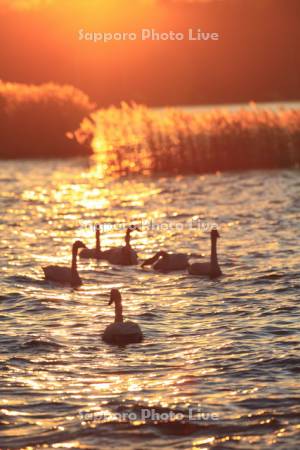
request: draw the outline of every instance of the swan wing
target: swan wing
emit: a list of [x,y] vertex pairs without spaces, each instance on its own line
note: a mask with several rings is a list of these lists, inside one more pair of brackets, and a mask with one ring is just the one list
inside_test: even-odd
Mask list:
[[171,254],[169,258],[169,264],[170,270],[183,270],[187,268],[188,264],[188,257],[187,255],[178,253],[179,254]]
[[56,266],[55,265],[51,266],[43,267],[44,275],[45,273],[45,278],[48,280],[62,282],[72,282],[72,273],[70,268],[66,267]]
[[138,264],[138,257],[136,251],[135,251],[132,249],[130,249],[130,255],[129,253],[130,263],[131,265],[135,265]]
[[106,259],[112,264],[119,264],[122,258],[122,247],[115,247],[105,252],[106,254]]
[[102,258],[102,255],[100,251],[100,253],[95,249],[84,249],[80,252],[79,256],[80,258],[84,258],[88,259],[89,258],[98,259]]
[[209,263],[192,263],[188,268],[189,273],[193,275],[210,275],[211,273],[211,264]]
[[143,335],[140,328],[137,324],[133,322],[127,321],[128,322],[116,323],[110,324],[105,330],[102,337],[103,340],[109,343],[119,344],[125,344],[130,343],[139,342],[143,339]]
[[129,334],[138,333],[142,334],[141,330],[138,324],[134,322],[130,321],[127,321],[123,323],[124,327],[124,333]]
[[93,249],[91,249],[85,248],[87,249],[83,249],[79,254],[79,257],[82,258],[92,258],[93,256]]
[[188,256],[184,254],[168,254],[167,258],[163,258],[158,261],[154,264],[153,268],[158,271],[164,272],[180,270],[185,270],[188,266]]
[[108,249],[101,252],[102,258],[103,259],[108,260],[110,256],[114,250],[114,248],[110,248],[112,249]]
[[136,252],[132,249],[131,248],[129,249],[125,247],[117,247],[113,249],[112,249],[107,253],[106,254],[106,258],[111,264],[122,265],[133,265],[137,264],[138,260]]

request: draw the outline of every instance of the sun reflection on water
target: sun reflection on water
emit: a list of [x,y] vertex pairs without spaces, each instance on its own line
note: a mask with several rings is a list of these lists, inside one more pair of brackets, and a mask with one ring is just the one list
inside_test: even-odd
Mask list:
[[[139,412],[146,407],[184,411],[186,420],[159,426],[135,420],[122,429],[117,421],[106,420],[107,434],[117,438],[121,429],[126,437],[134,430],[140,433],[146,432],[161,444],[176,432],[178,439],[189,439],[189,447],[201,449],[239,445],[267,448],[295,431],[297,381],[293,371],[297,364],[299,302],[296,301],[297,272],[300,261],[294,247],[298,223],[295,218],[297,202],[297,178],[290,172],[268,175],[264,173],[240,174],[220,174],[216,176],[119,180],[100,178],[97,166],[79,161],[40,163],[40,170],[24,165],[29,174],[23,176],[24,167],[14,166],[4,174],[12,180],[10,188],[2,189],[3,205],[0,228],[3,232],[1,262],[2,271],[0,313],[5,324],[0,363],[4,366],[1,396],[3,419],[11,425],[6,434],[26,436],[29,427],[37,442],[41,433],[48,433],[52,446],[75,448],[86,445],[87,429],[99,448],[101,423],[80,425],[79,411],[103,411],[113,414],[122,410]],[[43,283],[41,266],[47,264],[71,264],[71,243],[78,238],[92,248],[96,242],[92,225],[96,223],[122,225],[102,232],[101,241],[104,248],[124,244],[124,226],[149,218],[179,224],[199,217],[209,221],[218,219],[221,233],[219,252],[225,276],[217,281],[189,277],[186,273],[157,274],[149,268],[113,266],[106,262],[78,261],[78,268],[84,281],[83,286],[76,290]],[[205,231],[183,227],[180,231],[147,229],[133,235],[132,242],[141,260],[162,249],[188,253],[202,261],[209,257],[210,243]],[[143,343],[125,348],[111,347],[101,341],[101,332],[114,318],[113,309],[108,306],[108,293],[111,287],[119,287],[124,295],[124,316],[139,323],[146,337]],[[200,405],[207,411],[219,413],[220,421],[210,425],[211,434],[203,436],[203,422],[188,422],[188,408]],[[291,197],[268,190],[268,177],[277,177],[287,184]],[[266,191],[275,209],[266,208]],[[80,436],[73,441],[69,437],[75,428]],[[274,416],[277,408],[283,416]],[[248,186],[250,176],[253,188]],[[282,268],[289,266],[288,274]],[[288,220],[283,219],[289,210]]]

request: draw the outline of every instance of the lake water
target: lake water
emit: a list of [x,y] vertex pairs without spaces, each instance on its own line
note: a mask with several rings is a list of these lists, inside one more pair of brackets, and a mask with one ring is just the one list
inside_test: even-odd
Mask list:
[[[100,169],[82,160],[58,161],[12,161],[0,163],[1,214],[0,220],[1,238],[0,266],[1,274],[0,319],[0,448],[161,449],[257,449],[298,450],[300,445],[300,398],[299,389],[300,357],[299,320],[300,316],[299,237],[300,182],[299,171],[248,172],[171,178],[133,178],[129,180],[104,180],[99,177]],[[71,243],[78,238],[90,246],[95,245],[91,226],[95,221],[115,226],[102,234],[102,246],[108,247],[122,243],[124,231],[115,225],[122,223],[142,223],[142,232],[133,234],[133,243],[141,260],[161,249],[190,253],[193,259],[208,260],[210,250],[209,234],[205,228],[217,222],[221,238],[218,243],[219,261],[225,276],[217,280],[193,277],[183,272],[162,275],[140,267],[110,266],[107,262],[79,261],[79,270],[85,284],[76,290],[44,282],[41,266],[54,263],[69,264]],[[123,294],[124,316],[139,323],[145,335],[143,343],[120,348],[103,343],[100,336],[106,325],[113,321],[113,309],[107,305],[109,289],[118,287]],[[150,407],[155,414],[167,413],[167,419],[154,421],[143,417]],[[146,225],[151,218],[157,229]]]

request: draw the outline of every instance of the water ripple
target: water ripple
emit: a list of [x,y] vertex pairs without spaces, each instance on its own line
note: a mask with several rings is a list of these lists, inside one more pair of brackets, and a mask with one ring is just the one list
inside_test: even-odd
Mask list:
[[[261,449],[298,450],[299,396],[300,349],[299,326],[299,276],[300,258],[295,246],[295,238],[299,232],[299,171],[254,172],[211,175],[196,177],[135,179],[114,181],[99,180],[96,168],[79,160],[71,163],[64,161],[27,163],[25,176],[22,162],[1,162],[0,180],[11,180],[2,184],[0,230],[4,231],[1,245],[0,346],[0,447],[13,449],[30,447],[59,448],[116,448],[139,449],[144,448],[234,450]],[[79,261],[79,269],[85,284],[78,289],[44,282],[41,267],[46,264],[70,264],[70,244],[77,238],[94,245],[92,231],[81,226],[83,222],[138,222],[143,218],[184,225],[181,229],[159,231],[143,229],[132,240],[142,260],[162,249],[188,253],[192,260],[208,261],[210,246],[207,232],[187,226],[196,217],[208,223],[218,223],[221,235],[219,253],[224,276],[217,280],[193,277],[184,272],[161,274],[135,267],[112,266],[105,262]],[[108,305],[108,292],[114,286],[123,291],[125,317],[139,322],[146,339],[140,344],[121,348],[108,346],[101,341],[101,334],[106,325],[113,320],[113,311]],[[163,422],[142,420],[141,414],[144,408],[152,408],[158,413],[171,412],[183,414],[183,419]],[[103,248],[121,244],[124,232],[111,230],[102,234]],[[189,408],[200,408],[205,414],[217,413],[218,421],[189,418]],[[80,414],[84,411],[91,413],[106,411],[104,420],[83,421]],[[138,420],[117,419],[120,412],[135,413]],[[269,188],[277,184],[283,187],[282,191]]]

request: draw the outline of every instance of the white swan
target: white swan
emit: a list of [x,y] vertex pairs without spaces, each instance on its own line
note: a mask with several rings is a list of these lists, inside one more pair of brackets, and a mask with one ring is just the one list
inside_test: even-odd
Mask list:
[[125,246],[115,247],[108,250],[102,252],[102,257],[108,261],[112,264],[121,265],[137,265],[138,261],[137,253],[133,250],[130,243],[131,235],[131,231],[141,231],[137,226],[131,225],[133,226],[128,227],[126,231],[125,238]]
[[102,254],[100,240],[100,226],[98,225],[96,225],[96,231],[95,235],[96,239],[96,245],[94,249],[85,248],[80,252],[79,257],[88,259],[89,258],[98,259],[103,259]]
[[82,281],[78,273],[77,268],[77,255],[79,248],[86,248],[85,244],[80,241],[76,241],[72,247],[72,261],[71,268],[53,265],[42,268],[44,272],[45,278],[46,280],[58,282],[63,283],[68,283],[74,286],[82,285]]
[[138,343],[143,340],[143,335],[139,325],[131,321],[123,322],[122,304],[122,300],[121,295],[118,289],[111,289],[109,305],[113,303],[115,304],[115,322],[107,326],[101,338],[106,342],[112,344],[123,345],[121,344]]
[[161,252],[156,253],[153,257],[146,260],[142,263],[142,267],[149,265],[153,265],[153,269],[157,271],[164,272],[180,270],[186,270],[189,264],[188,261],[188,257],[186,254],[176,253],[172,254],[164,251],[159,251]]
[[210,262],[206,263],[196,263],[190,264],[188,268],[188,272],[193,275],[206,275],[212,277],[210,278],[215,278],[223,275],[218,262],[217,251],[217,240],[220,236],[217,230],[213,229],[211,232],[211,251]]

